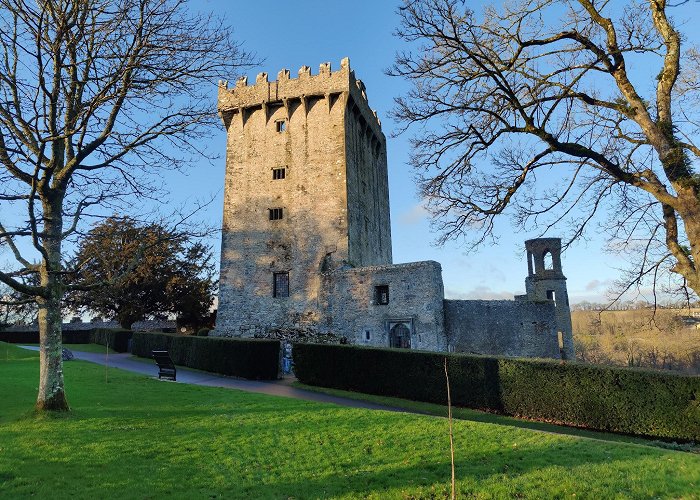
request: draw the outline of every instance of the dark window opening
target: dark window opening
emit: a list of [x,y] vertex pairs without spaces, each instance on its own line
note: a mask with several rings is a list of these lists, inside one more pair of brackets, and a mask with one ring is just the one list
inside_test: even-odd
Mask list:
[[368,341],[371,339],[371,335],[369,330],[365,330],[365,340]]
[[379,286],[375,286],[375,300],[376,304],[383,305],[387,305],[389,302],[389,285],[381,285]]
[[554,290],[548,290],[546,291],[547,297],[547,299],[550,300],[554,301],[556,305],[556,295]]
[[411,333],[409,328],[406,324],[402,323],[398,323],[391,328],[390,333],[390,347],[397,348],[410,348],[411,346],[410,337],[411,339]]
[[278,133],[285,132],[287,128],[287,121],[285,120],[280,120],[275,122],[276,126],[276,130]]
[[269,210],[269,220],[279,220],[283,218],[283,208],[272,208],[267,210]]
[[274,274],[273,293],[273,297],[289,297],[289,272],[279,272]]
[[282,167],[278,168],[274,168],[273,171],[273,180],[278,180],[285,179],[286,173],[286,168]]

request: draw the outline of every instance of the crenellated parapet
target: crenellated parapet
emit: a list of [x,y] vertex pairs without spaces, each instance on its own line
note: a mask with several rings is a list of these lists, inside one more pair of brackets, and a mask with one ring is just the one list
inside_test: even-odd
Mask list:
[[279,106],[289,107],[292,102],[298,101],[304,110],[309,99],[324,99],[328,101],[329,110],[341,95],[349,110],[357,115],[366,127],[373,132],[378,141],[385,142],[385,138],[381,130],[381,123],[376,112],[369,107],[365,86],[361,80],[357,80],[347,57],[340,61],[340,70],[333,71],[329,62],[320,64],[318,74],[312,75],[310,66],[302,66],[298,71],[296,78],[292,78],[288,69],[279,70],[276,81],[269,81],[267,73],[262,72],[257,75],[254,84],[249,84],[248,76],[242,76],[230,87],[227,81],[220,81],[218,91],[218,110],[225,122],[230,115],[244,112],[252,108],[265,108]]

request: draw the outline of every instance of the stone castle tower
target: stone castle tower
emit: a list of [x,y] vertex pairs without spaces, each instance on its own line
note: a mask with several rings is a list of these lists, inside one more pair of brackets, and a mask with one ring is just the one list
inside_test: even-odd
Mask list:
[[369,108],[365,88],[344,58],[338,71],[331,71],[330,63],[321,64],[318,75],[312,75],[308,65],[301,68],[296,79],[283,69],[273,83],[261,72],[251,86],[243,76],[232,89],[225,82],[219,85],[218,109],[227,131],[226,170],[219,301],[216,329],[211,334],[217,336],[274,335],[300,329],[332,334],[352,344],[415,349],[531,357],[574,358],[566,281],[561,269],[561,240],[549,238],[526,241],[529,273],[526,282],[526,294],[509,301],[445,300],[441,266],[435,261],[392,264],[386,143],[377,115]]
[[531,301],[553,301],[555,308],[558,340],[563,358],[573,359],[574,353],[571,316],[565,276],[562,271],[561,254],[561,238],[539,238],[525,241],[528,266],[528,275],[525,281],[526,287],[526,294]]
[[217,329],[229,335],[251,336],[267,328],[322,323],[325,307],[323,274],[345,266],[355,267],[384,265],[392,263],[387,168],[386,141],[376,114],[369,107],[364,85],[356,79],[346,57],[337,71],[332,71],[329,63],[321,64],[318,75],[312,75],[309,66],[300,68],[297,78],[291,78],[288,70],[279,71],[277,81],[269,82],[266,72],[258,74],[254,85],[247,85],[247,77],[240,78],[232,89],[225,82],[219,85],[218,109],[227,131],[226,169],[220,287]]

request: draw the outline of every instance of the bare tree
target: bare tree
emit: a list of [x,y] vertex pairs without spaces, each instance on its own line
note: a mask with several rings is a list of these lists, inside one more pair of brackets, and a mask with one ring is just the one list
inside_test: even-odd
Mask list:
[[36,305],[35,301],[25,296],[1,283],[0,284],[0,330],[14,324],[24,324],[32,322],[36,319]]
[[[180,152],[184,149],[205,152],[201,142],[215,122],[212,100],[215,79],[236,73],[250,58],[232,38],[231,29],[222,21],[190,11],[183,0],[0,0],[0,204],[0,249],[7,249],[16,262],[0,271],[0,281],[37,301],[41,343],[40,382],[36,407],[40,410],[67,410],[61,356],[61,302],[65,292],[73,287],[70,270],[65,268],[65,242],[81,229],[83,219],[129,205],[135,197],[155,197],[153,174],[162,169],[179,168],[187,158]],[[38,274],[38,285],[28,285],[22,277]]]
[[398,102],[394,112],[406,128],[414,127],[412,162],[418,173],[421,190],[441,232],[441,241],[459,236],[474,236],[473,245],[493,237],[494,222],[501,213],[510,215],[516,225],[537,229],[543,233],[555,226],[569,231],[567,244],[594,228],[606,231],[616,252],[634,252],[634,269],[625,278],[625,288],[664,276],[680,277],[671,283],[686,292],[700,292],[700,178],[695,171],[700,155],[697,139],[700,122],[700,50],[685,46],[680,24],[670,16],[697,14],[697,3],[658,0],[618,1],[600,0],[505,0],[476,14],[460,0],[406,0],[399,11],[402,23],[397,33],[412,47],[399,55],[389,73],[407,78],[413,86]]

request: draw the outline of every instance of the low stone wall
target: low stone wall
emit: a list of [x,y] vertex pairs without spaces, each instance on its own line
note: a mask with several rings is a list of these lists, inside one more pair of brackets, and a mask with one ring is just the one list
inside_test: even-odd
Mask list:
[[510,300],[444,300],[445,330],[451,350],[456,352],[524,357],[539,357],[560,358],[557,330],[556,313],[553,302],[508,301]]

